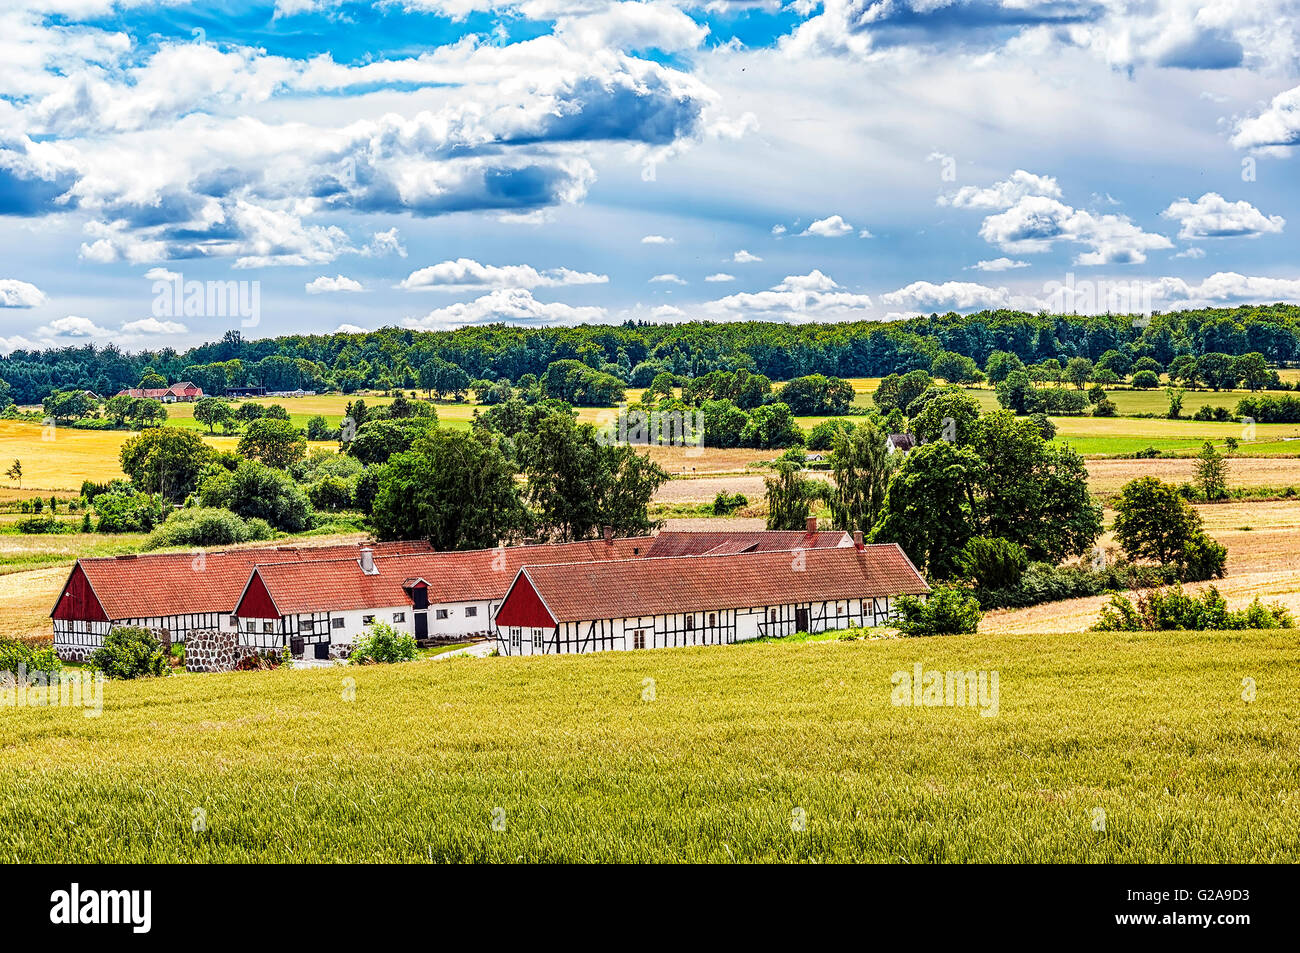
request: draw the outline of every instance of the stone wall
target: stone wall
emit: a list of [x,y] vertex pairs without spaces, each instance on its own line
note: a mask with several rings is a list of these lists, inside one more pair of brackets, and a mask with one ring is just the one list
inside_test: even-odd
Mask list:
[[185,668],[191,672],[225,672],[232,671],[244,656],[252,653],[253,649],[241,644],[239,632],[202,631],[189,633],[185,645]]

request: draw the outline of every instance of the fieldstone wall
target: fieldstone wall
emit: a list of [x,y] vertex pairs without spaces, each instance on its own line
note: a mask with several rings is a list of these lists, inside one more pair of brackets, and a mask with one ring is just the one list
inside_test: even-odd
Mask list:
[[189,633],[185,643],[185,668],[191,672],[224,672],[233,671],[242,658],[255,650],[241,644],[239,633],[234,631],[204,631]]

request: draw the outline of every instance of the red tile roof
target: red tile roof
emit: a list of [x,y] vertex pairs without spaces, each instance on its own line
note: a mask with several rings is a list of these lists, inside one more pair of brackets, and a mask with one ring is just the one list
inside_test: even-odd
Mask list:
[[255,564],[292,561],[303,563],[340,558],[346,554],[354,560],[362,545],[368,545],[377,553],[412,553],[431,550],[427,541],[313,546],[268,546],[204,553],[201,559],[195,553],[145,554],[134,556],[78,559],[78,563],[109,620],[147,618],[206,612],[229,613],[234,607]]
[[[605,559],[633,559],[643,556],[652,541],[647,537],[572,542],[565,544],[520,546],[468,551],[451,551],[413,555],[375,556],[376,575],[364,575],[356,558],[257,565],[256,571],[280,615],[393,607],[410,604],[409,587],[421,580],[427,585],[430,605],[460,602],[497,600],[504,596],[520,567],[529,562],[587,562]],[[248,571],[245,581],[251,581],[254,572]]]
[[811,534],[801,530],[794,531],[698,532],[664,531],[656,536],[649,555],[656,558],[695,555],[723,555],[731,553],[785,551],[796,549],[813,549],[830,548],[853,545],[849,535],[842,531],[820,531]]
[[896,543],[854,547],[730,555],[672,557],[575,564],[527,565],[521,569],[557,623],[655,615],[687,611],[701,611],[927,593],[930,589]]

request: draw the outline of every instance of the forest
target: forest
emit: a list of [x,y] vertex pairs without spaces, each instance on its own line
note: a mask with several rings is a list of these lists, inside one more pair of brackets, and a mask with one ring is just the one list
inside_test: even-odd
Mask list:
[[1006,310],[928,316],[893,322],[806,323],[738,322],[638,323],[531,328],[493,324],[437,332],[387,328],[371,332],[295,335],[246,341],[237,330],[181,353],[173,349],[127,353],[113,345],[13,351],[0,359],[0,403],[35,404],[57,390],[79,388],[107,396],[136,385],[150,371],[169,381],[191,380],[213,395],[235,386],[263,386],[270,390],[388,390],[396,388],[440,391],[474,381],[518,381],[526,375],[543,376],[556,361],[577,361],[593,371],[583,386],[607,396],[619,384],[647,387],[659,372],[697,378],[715,370],[747,369],[779,382],[815,373],[838,377],[874,377],[928,368],[945,351],[968,357],[982,367],[993,352],[1007,352],[1027,365],[1082,357],[1094,361],[1115,350],[1134,363],[1146,357],[1166,367],[1183,355],[1260,353],[1271,366],[1300,361],[1300,307],[1275,304],[1179,311],[1148,316],[1032,314]]

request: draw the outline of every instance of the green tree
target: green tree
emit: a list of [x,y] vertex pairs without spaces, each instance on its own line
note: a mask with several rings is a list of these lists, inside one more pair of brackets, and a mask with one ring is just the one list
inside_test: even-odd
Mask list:
[[198,499],[201,506],[226,508],[246,519],[260,518],[283,532],[296,533],[306,529],[310,521],[311,511],[305,492],[287,473],[254,460],[242,460],[233,472],[220,467],[206,471],[198,492]]
[[243,456],[260,461],[268,466],[280,469],[286,469],[306,454],[307,443],[303,433],[287,421],[274,418],[261,418],[250,423],[237,445],[238,452]]
[[195,419],[206,426],[210,434],[214,432],[215,427],[221,426],[223,431],[231,428],[235,422],[234,412],[230,402],[224,398],[204,397],[195,402],[193,413]]
[[1064,380],[1082,391],[1092,378],[1093,368],[1093,362],[1085,357],[1074,357],[1067,361],[1064,371]]
[[933,377],[941,379],[953,384],[974,383],[984,378],[975,361],[971,358],[953,351],[943,351],[936,357],[932,363],[930,371]]
[[1169,400],[1169,408],[1168,415],[1170,419],[1179,419],[1181,416],[1185,392],[1184,388],[1179,388],[1167,387],[1166,394]]
[[779,449],[802,445],[803,441],[802,432],[795,421],[790,407],[782,402],[778,402],[757,407],[749,414],[749,418],[740,435],[740,445],[760,449]]
[[159,494],[167,501],[179,503],[195,489],[199,475],[214,453],[199,434],[189,429],[169,427],[149,428],[124,442],[119,453],[120,466],[136,487],[146,492]]
[[912,637],[963,634],[974,634],[977,630],[982,614],[978,600],[964,589],[954,586],[940,586],[935,588],[925,600],[906,595],[898,597],[895,601],[898,617],[895,624],[901,634]]
[[17,481],[18,488],[21,489],[21,484],[23,473],[23,466],[20,459],[15,459],[6,472],[6,476],[11,480]]
[[1188,543],[1202,532],[1200,517],[1178,492],[1176,487],[1164,483],[1157,478],[1148,476],[1132,480],[1123,487],[1115,506],[1114,534],[1129,558],[1154,560],[1162,565],[1178,565]]
[[404,418],[396,420],[377,419],[368,421],[357,430],[354,439],[347,445],[346,452],[365,464],[377,464],[386,462],[393,454],[409,450],[419,436],[436,424],[436,418]]
[[850,431],[839,431],[835,436],[831,457],[833,482],[826,496],[834,528],[851,532],[857,530],[869,533],[879,518],[883,509],[890,479],[894,471],[896,457],[888,452],[885,436],[872,421],[868,420]]
[[955,578],[960,572],[959,558],[966,541],[974,534],[975,518],[973,499],[975,477],[980,468],[980,460],[972,449],[942,441],[920,446],[909,453],[890,482],[881,518],[872,531],[872,542],[897,542],[917,567],[932,578]]
[[[941,440],[963,444],[969,444],[980,416],[980,406],[977,400],[965,391],[954,388],[946,388],[934,392],[932,397],[925,402],[920,412],[913,416],[910,429],[921,442],[925,443]],[[922,401],[919,397],[912,408]]]
[[[779,398],[794,414],[828,416],[844,414],[852,404],[855,396],[852,385],[843,379],[816,374],[791,379],[780,389]],[[742,371],[737,374],[748,374]]]
[[1211,442],[1206,441],[1197,456],[1196,473],[1196,482],[1208,502],[1228,497],[1228,464],[1224,455],[1217,450]]
[[768,513],[766,526],[770,530],[789,530],[804,529],[811,514],[811,503],[820,495],[813,481],[802,475],[799,467],[791,461],[780,461],[775,466],[775,476],[764,478]]
[[422,433],[409,450],[395,455],[377,469],[377,488],[371,510],[371,524],[379,539],[427,538],[439,550],[489,548],[504,540],[515,540],[526,533],[530,523],[515,480],[515,472],[493,435],[480,429],[457,431],[434,429]]

